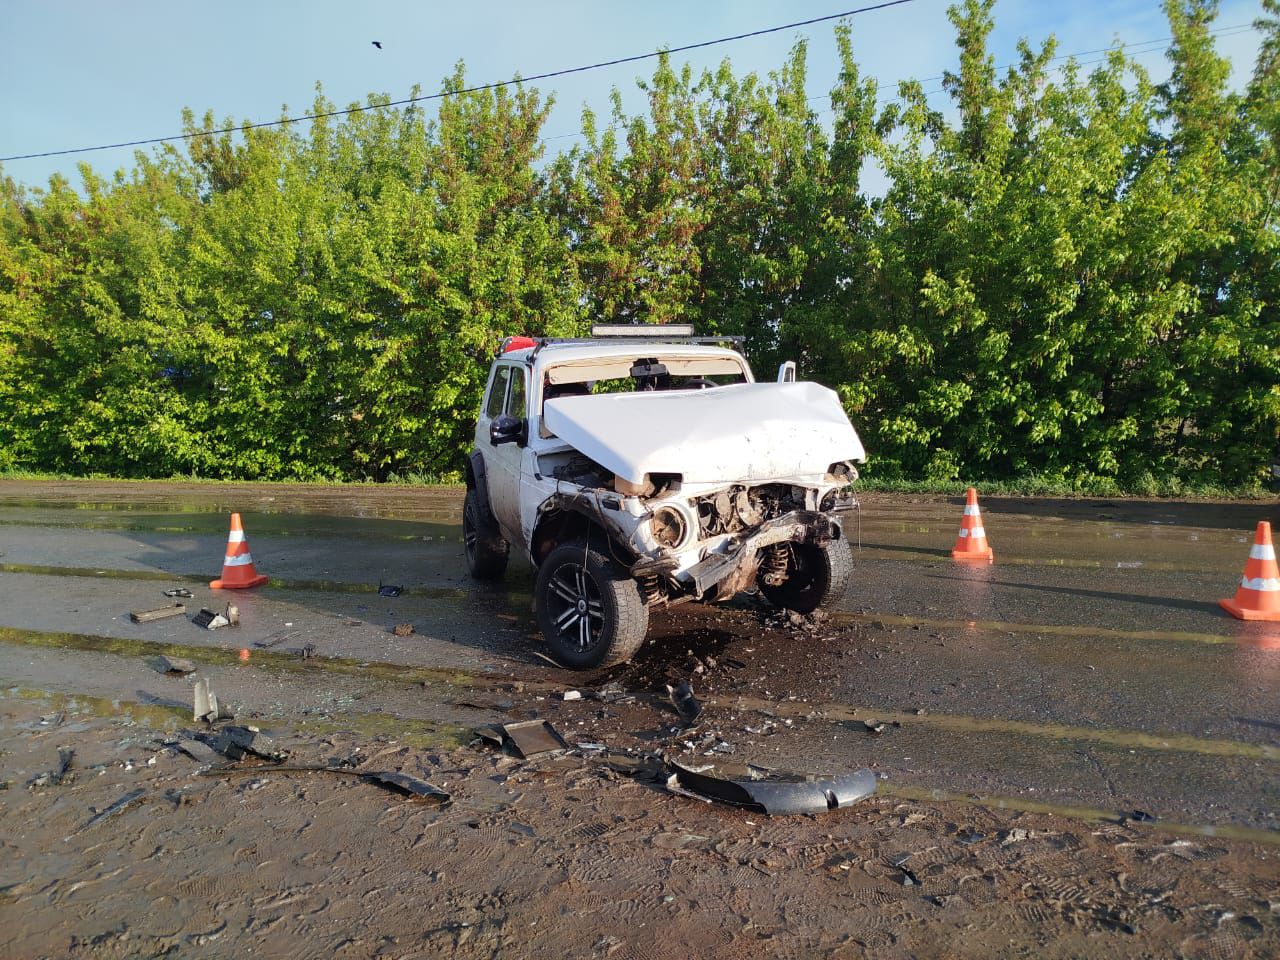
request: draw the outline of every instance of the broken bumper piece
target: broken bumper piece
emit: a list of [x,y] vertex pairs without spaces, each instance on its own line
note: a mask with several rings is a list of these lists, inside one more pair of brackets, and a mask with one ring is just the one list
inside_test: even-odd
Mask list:
[[723,554],[712,554],[688,569],[685,574],[693,584],[695,595],[703,596],[715,588],[717,599],[727,599],[754,583],[760,550],[782,541],[822,546],[842,536],[841,528],[825,514],[808,510],[791,512],[761,525]]
[[876,776],[871,770],[864,768],[852,773],[830,778],[821,778],[767,771],[752,766],[734,765],[711,765],[695,768],[671,761],[670,766],[679,785],[685,789],[708,799],[741,806],[771,815],[816,814],[851,805],[871,795],[876,789]]

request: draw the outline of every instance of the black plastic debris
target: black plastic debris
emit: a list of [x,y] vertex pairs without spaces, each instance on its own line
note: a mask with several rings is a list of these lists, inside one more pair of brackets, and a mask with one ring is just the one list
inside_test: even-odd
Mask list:
[[192,592],[186,588],[179,587],[163,591],[163,596],[170,598],[193,598]]
[[145,795],[145,790],[140,788],[127,793],[109,806],[100,811],[96,811],[92,817],[78,828],[76,832],[83,830],[101,821],[119,813],[139,800]]
[[1154,815],[1142,810],[1135,809],[1128,815],[1127,819],[1140,823],[1156,823],[1158,818]]
[[685,726],[690,726],[694,724],[703,711],[702,705],[695,697],[691,686],[687,680],[681,680],[676,687],[667,686],[668,693],[672,704]]
[[181,675],[188,674],[195,672],[197,668],[193,661],[187,659],[174,657],[162,656],[159,659],[159,671],[168,674],[177,674]]
[[476,728],[475,732],[485,743],[500,749],[509,746],[522,760],[548,753],[569,750],[568,744],[549,722],[541,719],[502,725],[492,725]]
[[711,765],[695,768],[671,761],[670,766],[680,786],[705,798],[745,807],[771,815],[812,814],[848,806],[875,793],[876,777],[871,770],[864,768],[852,773],[828,778],[820,778],[767,770],[749,765]]
[[67,777],[70,766],[74,756],[74,750],[67,748],[59,748],[58,753],[59,757],[57,765],[51,770],[38,774],[27,783],[27,788],[32,789],[47,786],[53,786],[60,785]]
[[422,780],[400,772],[390,771],[358,771],[361,778],[378,784],[409,796],[446,804],[450,799],[450,794]]
[[380,580],[377,593],[381,596],[387,598],[396,598],[401,596],[404,591],[404,587],[399,585],[383,584]]
[[147,623],[186,614],[186,605],[180,603],[176,603],[165,607],[145,610],[131,611],[129,615],[131,621],[135,623]]
[[212,739],[202,738],[212,749],[233,761],[249,756],[279,764],[288,758],[289,752],[279,747],[273,739],[250,727],[237,725],[222,727]]
[[202,608],[192,619],[192,623],[199,627],[211,630],[230,625],[230,621],[227,617],[206,608]]

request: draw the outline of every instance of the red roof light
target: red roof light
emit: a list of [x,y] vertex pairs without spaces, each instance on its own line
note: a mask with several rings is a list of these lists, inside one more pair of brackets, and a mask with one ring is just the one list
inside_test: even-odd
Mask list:
[[499,355],[518,350],[535,347],[537,343],[536,339],[528,336],[509,336],[503,340],[499,349]]

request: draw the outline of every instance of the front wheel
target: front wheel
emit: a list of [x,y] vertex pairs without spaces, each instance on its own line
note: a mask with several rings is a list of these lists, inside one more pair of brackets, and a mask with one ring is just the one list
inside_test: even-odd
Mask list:
[[777,606],[800,613],[806,614],[832,606],[844,596],[852,576],[853,566],[852,554],[847,539],[831,540],[825,547],[796,543],[789,544],[788,578],[782,583],[772,587],[761,580],[760,589],[767,599]]
[[580,540],[555,547],[540,566],[535,587],[535,600],[537,619],[553,658],[558,662],[576,670],[625,662],[638,650],[648,631],[648,611],[635,581],[608,558]]

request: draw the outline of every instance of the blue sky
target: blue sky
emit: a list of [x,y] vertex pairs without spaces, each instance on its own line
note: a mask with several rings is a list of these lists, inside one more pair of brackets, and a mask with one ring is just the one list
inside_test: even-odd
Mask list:
[[[851,9],[859,0],[695,0],[634,3],[557,0],[539,3],[338,2],[334,0],[221,0],[217,3],[176,0],[2,0],[0,31],[6,39],[0,59],[0,157],[179,133],[182,107],[236,119],[273,120],[287,103],[291,113],[306,112],[318,81],[329,99],[344,106],[374,92],[406,97],[415,82],[431,93],[461,58],[473,83],[540,73],[734,34]],[[1137,49],[1140,61],[1158,80],[1167,73],[1161,44],[1149,44],[1169,36],[1160,3],[1152,0],[1080,0],[1068,4],[1005,0],[996,5],[993,50],[1000,65],[1013,61],[1019,36],[1037,43],[1053,33],[1063,54],[1095,50],[1119,40]],[[953,32],[946,18],[947,0],[917,0],[853,18],[855,52],[864,72],[885,83],[934,77],[956,64]],[[680,55],[699,69],[730,58],[737,72],[767,72],[778,67],[796,38],[809,38],[809,95],[826,94],[838,66],[831,24],[821,24]],[[605,113],[611,86],[620,88],[629,107],[640,108],[634,80],[652,68],[642,62],[541,82],[538,89],[556,95],[557,106],[545,129],[550,151],[574,145],[583,104]],[[131,148],[84,155],[6,162],[3,173],[37,187],[58,170],[77,183],[76,162],[87,160],[102,174],[133,165]],[[1242,31],[1221,36],[1218,46],[1233,60],[1237,85],[1247,81],[1257,49],[1257,33]],[[1218,28],[1248,24],[1261,13],[1258,0],[1223,0]]]

